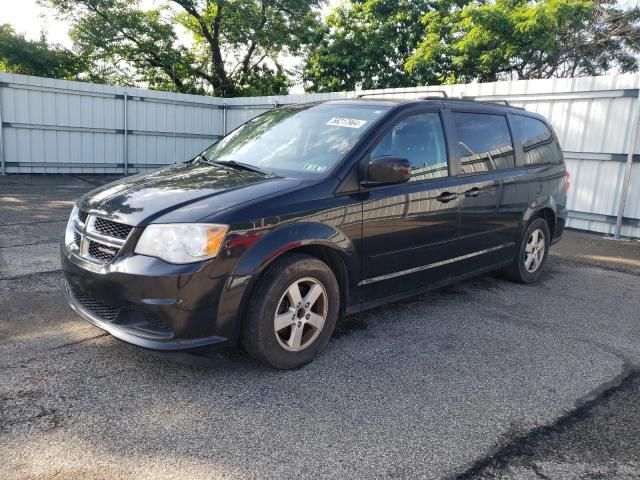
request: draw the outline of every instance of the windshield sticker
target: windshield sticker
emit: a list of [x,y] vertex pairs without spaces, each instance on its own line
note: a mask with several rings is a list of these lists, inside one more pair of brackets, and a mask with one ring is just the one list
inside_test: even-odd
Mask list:
[[322,172],[326,170],[327,168],[328,167],[319,165],[311,164],[305,164],[303,168],[306,170],[318,172]]
[[352,119],[348,118],[332,117],[326,124],[326,125],[346,127],[349,128],[354,128],[358,129],[368,122],[366,120]]

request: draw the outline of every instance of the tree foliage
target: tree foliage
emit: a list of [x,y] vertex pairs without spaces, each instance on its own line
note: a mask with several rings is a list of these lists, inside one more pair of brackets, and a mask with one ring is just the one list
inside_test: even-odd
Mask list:
[[436,72],[427,63],[409,72],[404,66],[423,37],[424,27],[421,22],[424,15],[432,11],[437,1],[423,0],[399,0],[392,2],[381,0],[354,0],[340,5],[332,11],[316,34],[316,40],[307,57],[303,72],[303,78],[307,89],[313,91],[353,90],[357,86],[367,89],[372,88],[398,87],[419,84],[431,83],[437,80]]
[[617,7],[615,0],[544,0],[533,2],[525,0],[494,0],[458,5],[448,12],[431,12],[422,17],[425,33],[416,52],[406,64],[408,71],[419,70],[426,65],[439,65],[441,71],[439,80],[443,82],[492,81],[505,78],[531,79],[603,74],[613,69],[620,72],[637,71],[640,48],[640,8],[624,10]]
[[44,35],[37,41],[26,40],[23,35],[17,34],[9,24],[0,24],[0,71],[29,75],[67,79],[73,78],[80,72],[86,69],[86,65],[82,58],[70,51],[60,46],[49,46]]
[[[291,82],[280,62],[283,55],[296,56],[317,26],[318,19],[314,9],[321,1],[281,0],[167,0],[154,9],[143,9],[139,0],[46,0],[73,23],[72,37],[85,56],[97,66],[97,74],[108,81],[122,83],[128,78],[135,83],[143,83],[151,87],[191,93],[210,93],[221,96],[286,93]],[[189,41],[181,42],[180,31]]]
[[[372,0],[343,0],[323,19],[319,11],[327,0],[156,0],[150,10],[145,0],[38,0],[52,7],[72,24],[73,51],[41,41],[28,41],[6,25],[0,25],[0,69],[35,75],[88,80],[98,82],[222,96],[285,94],[299,73],[307,91],[328,91],[410,86],[441,83],[562,77],[638,71],[640,50],[640,6],[623,7],[615,0]],[[283,60],[295,58],[304,60],[300,73],[286,69]]]
[[377,88],[474,81],[489,81],[507,78],[529,79],[603,74],[612,71],[626,72],[638,70],[638,55],[640,51],[640,8],[623,9],[613,0],[399,0],[395,2],[380,0],[353,0],[340,7],[331,14],[316,46],[309,52],[304,70],[307,89],[314,91],[352,89],[357,85],[367,88]]

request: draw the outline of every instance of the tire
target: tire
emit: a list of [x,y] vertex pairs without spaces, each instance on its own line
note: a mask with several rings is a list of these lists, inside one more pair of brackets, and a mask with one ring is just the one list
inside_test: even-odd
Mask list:
[[[550,241],[550,232],[546,221],[542,218],[535,218],[530,222],[521,239],[518,248],[518,252],[511,265],[504,269],[505,276],[511,280],[520,283],[529,284],[537,281],[541,275],[548,256]],[[543,235],[541,240],[538,235]],[[533,236],[537,234],[537,240]]]
[[[323,262],[312,256],[301,254],[288,254],[274,264],[260,280],[250,299],[250,304],[243,324],[242,343],[247,352],[257,360],[275,369],[289,369],[298,368],[312,361],[326,346],[333,332],[338,316],[340,301],[339,285],[331,269]],[[296,291],[301,295],[296,298]]]

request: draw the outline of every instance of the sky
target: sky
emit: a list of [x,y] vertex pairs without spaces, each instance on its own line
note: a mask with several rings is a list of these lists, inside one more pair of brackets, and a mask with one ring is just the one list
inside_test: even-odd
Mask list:
[[68,29],[68,25],[54,18],[52,11],[37,4],[37,0],[22,0],[18,3],[13,0],[0,0],[0,24],[7,23],[11,24],[16,31],[23,34],[28,38],[34,40],[39,38],[42,31],[45,30],[51,43],[59,43],[70,48],[72,43],[67,34]]

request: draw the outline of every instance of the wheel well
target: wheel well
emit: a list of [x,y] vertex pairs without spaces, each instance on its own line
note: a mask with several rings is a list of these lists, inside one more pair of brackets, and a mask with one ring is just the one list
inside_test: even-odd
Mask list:
[[554,239],[554,234],[556,221],[555,214],[552,209],[547,207],[540,210],[531,218],[542,218],[546,221],[549,228],[551,239]]
[[325,263],[330,267],[334,274],[338,283],[340,294],[340,307],[339,311],[341,315],[348,304],[348,272],[344,261],[340,253],[331,248],[320,245],[305,245],[288,251],[284,255],[291,253],[303,253],[317,258]]
[[262,271],[256,280],[259,281],[262,276],[274,265],[276,261],[292,253],[300,253],[312,256],[322,261],[327,264],[334,274],[338,283],[340,294],[340,306],[339,311],[341,316],[348,304],[348,273],[345,263],[340,254],[332,248],[319,245],[305,245],[288,250],[271,261]]

